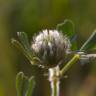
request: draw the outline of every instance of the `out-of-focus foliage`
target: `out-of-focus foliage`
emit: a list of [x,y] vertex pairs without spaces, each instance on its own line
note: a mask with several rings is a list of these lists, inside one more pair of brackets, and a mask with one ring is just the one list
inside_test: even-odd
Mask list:
[[[39,70],[37,73],[34,69],[29,63],[21,53],[13,47],[10,43],[10,38],[14,37],[18,31],[23,31],[27,33],[28,33],[30,40],[31,40],[33,34],[43,29],[50,29],[48,28],[54,29],[57,24],[60,23],[66,19],[70,19],[74,22],[76,30],[78,42],[77,43],[79,48],[82,44],[83,44],[93,31],[96,27],[96,11],[95,13],[96,5],[96,1],[94,0],[0,0],[0,96],[16,96],[15,80],[16,74],[19,71],[23,71],[27,76],[35,75],[37,76],[36,80],[37,84],[35,89],[34,96],[49,96],[49,85],[48,81],[39,73],[42,73],[42,70]],[[93,90],[96,90],[96,70],[96,64],[93,63],[82,66],[76,64],[70,72],[68,73],[69,77],[68,79],[63,79],[62,82],[61,91],[61,95],[70,96],[95,96],[96,94]]]
[[63,32],[63,34],[67,35],[71,42],[71,46],[72,44],[71,49],[73,50],[77,50],[77,45],[76,41],[77,39],[76,38],[75,27],[72,21],[70,20],[65,19],[63,23],[57,24],[57,25],[56,29],[62,32]]
[[96,31],[94,31],[91,36],[90,36],[88,40],[86,40],[86,41],[82,46],[80,49],[81,50],[89,50],[87,49],[92,50],[93,48],[93,51],[95,47],[96,49]]
[[25,76],[23,72],[19,72],[16,77],[16,86],[17,92],[17,96],[32,96],[33,91],[35,83],[34,80],[34,78],[32,77],[29,78]]

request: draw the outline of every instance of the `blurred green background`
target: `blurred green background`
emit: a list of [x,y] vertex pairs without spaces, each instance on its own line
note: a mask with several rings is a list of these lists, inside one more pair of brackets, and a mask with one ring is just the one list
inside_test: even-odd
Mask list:
[[[11,38],[17,38],[16,33],[16,32],[21,31],[23,31],[27,33],[30,41],[32,39],[32,35],[37,32],[43,29],[54,29],[57,24],[62,22],[66,19],[70,19],[74,22],[75,26],[75,30],[78,38],[77,43],[79,48],[83,43],[90,35],[96,27],[96,1],[94,0],[0,0],[0,96],[16,96],[15,79],[16,74],[20,71],[22,71],[28,76],[34,75],[38,76],[36,78],[36,87],[33,96],[51,96],[49,95],[50,93],[49,89],[50,87],[48,81],[40,75],[40,71],[42,73],[38,68],[32,67],[23,55],[17,49],[12,46],[11,42]],[[79,65],[77,65],[73,66],[71,70],[68,73],[68,78],[66,79],[61,80],[61,87],[60,96],[96,96],[96,64],[90,63],[92,64],[87,64],[83,66]]]

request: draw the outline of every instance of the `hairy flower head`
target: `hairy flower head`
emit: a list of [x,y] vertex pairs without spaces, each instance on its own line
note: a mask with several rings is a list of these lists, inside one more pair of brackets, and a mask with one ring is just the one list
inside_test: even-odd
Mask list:
[[33,51],[36,57],[38,57],[44,66],[53,67],[63,60],[66,56],[68,54],[66,54],[67,52],[70,48],[70,42],[68,38],[66,38],[68,37],[62,34],[63,33],[56,31],[58,30],[43,30],[43,31],[38,34],[38,35],[34,37],[31,48],[32,48]]

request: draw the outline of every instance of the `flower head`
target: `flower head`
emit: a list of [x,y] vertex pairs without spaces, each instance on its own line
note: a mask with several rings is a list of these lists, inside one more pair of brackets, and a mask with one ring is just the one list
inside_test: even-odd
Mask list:
[[66,54],[67,52],[70,48],[70,42],[68,38],[66,38],[68,37],[62,34],[63,33],[56,31],[58,30],[43,30],[43,31],[38,34],[40,35],[38,35],[35,37],[34,37],[31,48],[32,48],[33,51],[36,57],[38,57],[44,66],[53,67],[56,65],[66,57]]

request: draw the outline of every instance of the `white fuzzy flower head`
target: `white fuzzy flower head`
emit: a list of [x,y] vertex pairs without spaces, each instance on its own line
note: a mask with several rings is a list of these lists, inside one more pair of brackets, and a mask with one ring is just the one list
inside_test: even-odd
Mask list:
[[45,66],[54,67],[56,65],[65,58],[67,52],[70,48],[70,42],[68,38],[61,33],[56,30],[43,30],[43,32],[40,32],[38,36],[37,34],[36,38],[35,36],[33,42],[32,41],[32,45],[31,47],[36,57],[37,57],[41,60],[43,65]]

